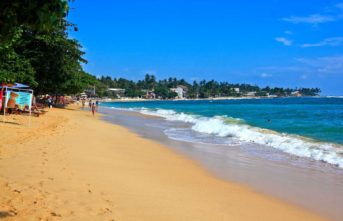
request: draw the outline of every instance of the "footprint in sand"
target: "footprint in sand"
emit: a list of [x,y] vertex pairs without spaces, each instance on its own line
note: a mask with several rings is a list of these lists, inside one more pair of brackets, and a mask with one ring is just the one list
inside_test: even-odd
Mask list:
[[103,200],[111,206],[113,206],[113,202],[111,200],[105,199]]
[[62,215],[60,214],[54,213],[56,212],[51,212],[50,215],[56,217],[62,217]]
[[100,211],[99,212],[98,215],[102,215],[108,213],[113,213],[111,212],[113,211],[108,208],[102,208],[98,210]]
[[16,189],[14,189],[13,192],[20,194],[22,192]]

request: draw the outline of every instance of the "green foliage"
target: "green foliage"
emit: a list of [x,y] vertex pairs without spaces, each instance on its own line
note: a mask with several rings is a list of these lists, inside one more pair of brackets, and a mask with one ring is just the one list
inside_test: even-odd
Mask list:
[[75,72],[72,76],[69,76],[67,80],[65,82],[61,82],[61,86],[57,89],[62,92],[60,93],[62,94],[76,94],[81,92],[87,88],[89,88],[90,85],[97,85],[98,82],[94,76],[82,71],[77,71],[79,72]]
[[154,75],[152,75],[146,74],[144,80],[141,80],[137,82],[137,86],[140,88],[148,90],[153,90],[156,86],[156,79]]
[[262,96],[260,97],[266,96],[269,94],[265,91],[258,91],[258,93],[257,91],[255,95],[258,96]]
[[272,95],[283,96],[289,96],[293,93],[297,91],[298,92],[303,96],[316,96],[320,94],[321,92],[322,91],[318,88],[297,88],[293,89],[289,88],[282,88],[276,87],[274,88],[266,87],[262,89],[261,88],[261,93],[266,92],[264,93],[268,93]]
[[80,92],[92,85],[98,84],[97,79],[93,76],[84,72],[80,63],[88,62],[81,57],[85,54],[81,50],[81,46],[76,40],[68,38],[66,30],[70,24],[64,19],[68,10],[68,6],[67,1],[61,0],[42,1],[38,0],[15,0],[9,1],[5,0],[0,2],[0,81],[4,82],[19,82],[28,84],[35,89],[35,93],[40,94],[75,94]]
[[109,96],[110,95],[107,90],[108,88],[109,87],[99,81],[97,79],[94,84],[96,89],[96,95],[99,97]]
[[177,95],[178,94],[170,90],[170,88],[165,85],[158,84],[158,85],[154,91],[156,95],[157,98],[167,99],[171,99],[176,97]]
[[[102,76],[99,80],[100,83],[111,88],[120,88],[126,90],[125,96],[130,97],[140,97],[146,93],[142,91],[151,90],[155,93],[157,98],[166,99],[173,99],[178,95],[170,90],[179,86],[181,86],[186,89],[186,98],[207,98],[231,96],[235,97],[244,96],[250,92],[255,92],[255,96],[265,96],[269,95],[284,96],[292,96],[292,92],[298,91],[303,96],[315,96],[320,93],[320,89],[316,88],[303,88],[299,89],[281,88],[276,87],[274,88],[267,87],[261,88],[255,85],[245,84],[231,84],[227,82],[218,82],[213,80],[209,81],[203,80],[199,82],[195,81],[191,84],[190,84],[183,79],[170,78],[161,80],[157,82],[155,76],[147,74],[143,80],[135,82],[121,78],[117,79],[113,79],[109,76]],[[239,92],[235,92],[238,88]]]
[[18,28],[27,28],[35,32],[49,32],[55,30],[58,26],[58,28],[65,27],[65,23],[64,18],[68,12],[68,2],[64,0],[2,0],[0,2],[0,42],[5,42],[10,41]]
[[16,53],[14,49],[14,45],[18,42],[21,36],[21,31],[17,30],[15,34],[13,39],[5,44],[0,45],[0,82],[13,83],[17,81],[34,86],[37,86],[37,83],[34,78],[35,74],[35,70],[32,67],[29,61],[25,57],[20,55]]
[[48,35],[44,34],[34,34],[29,30],[25,30],[21,38],[20,44],[16,45],[15,49],[28,59],[36,72],[35,78],[39,84],[36,88],[37,93],[42,94],[48,93],[55,94],[63,94],[61,93],[73,94],[78,92],[84,88],[86,82],[90,80],[87,74],[83,73],[81,62],[87,62],[81,57],[84,53],[80,50],[81,46],[76,40],[69,39],[64,31],[60,30]]
[[302,94],[304,96],[316,96],[320,94],[321,92],[322,91],[318,88],[300,88],[299,90],[300,94]]

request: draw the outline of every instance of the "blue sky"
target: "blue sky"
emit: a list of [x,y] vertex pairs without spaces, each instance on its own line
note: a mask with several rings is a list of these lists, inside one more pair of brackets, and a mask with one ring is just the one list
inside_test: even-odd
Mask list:
[[146,73],[155,74],[158,79],[169,77],[183,78],[189,81],[207,79],[237,83],[250,83],[262,86],[303,87],[320,87],[325,95],[343,95],[343,45],[343,1],[318,0],[304,1],[268,0],[262,1],[186,0],[107,0],[95,2],[88,0],[77,0],[70,5],[71,9],[68,19],[79,27],[79,32],[71,32],[70,36],[79,40],[83,46],[86,53],[85,58],[90,62],[84,66],[86,71],[94,75],[109,75],[115,77],[123,77],[134,80],[142,79]]

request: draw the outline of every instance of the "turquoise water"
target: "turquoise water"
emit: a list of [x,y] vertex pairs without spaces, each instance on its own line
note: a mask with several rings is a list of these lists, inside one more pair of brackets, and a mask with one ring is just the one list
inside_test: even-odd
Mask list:
[[280,99],[248,99],[240,100],[182,101],[162,101],[140,102],[123,102],[103,103],[102,106],[108,106],[122,108],[141,108],[173,110],[177,112],[183,112],[189,114],[194,114],[208,117],[221,116],[225,116],[242,119],[246,123],[250,125],[273,130],[284,133],[296,134],[328,142],[343,144],[343,98],[282,98]]
[[293,98],[259,99],[221,100],[172,101],[127,102],[121,102],[101,103],[102,106],[140,112],[141,113],[162,117],[169,121],[180,121],[189,124],[189,130],[172,128],[164,132],[172,138],[181,139],[182,137],[189,140],[188,134],[196,136],[210,135],[219,140],[225,139],[228,143],[242,143],[246,142],[273,147],[287,153],[301,157],[305,157],[330,163],[343,167],[343,98],[330,98],[311,97],[307,98]]

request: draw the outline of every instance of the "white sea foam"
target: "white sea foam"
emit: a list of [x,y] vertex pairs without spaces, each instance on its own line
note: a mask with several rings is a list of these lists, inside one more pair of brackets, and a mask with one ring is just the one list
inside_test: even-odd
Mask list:
[[190,123],[193,130],[202,133],[223,137],[230,137],[238,141],[256,143],[262,145],[266,145],[280,150],[287,153],[301,157],[305,157],[333,164],[343,168],[343,147],[337,144],[318,142],[317,141],[299,136],[280,133],[273,131],[256,127],[253,127],[243,123],[238,119],[236,120],[232,118],[228,120],[228,118],[224,116],[206,117],[182,113],[178,113],[172,110],[156,109],[158,110],[140,109],[131,109],[144,114],[162,117],[170,121],[180,121]]
[[326,96],[326,98],[343,98],[343,96]]
[[227,137],[221,137],[215,136],[208,134],[203,133],[199,133],[195,131],[190,128],[169,128],[164,130],[164,133],[170,138],[176,140],[194,143],[207,144],[215,145],[236,146],[240,144],[241,144],[241,142],[234,139],[227,139]]

